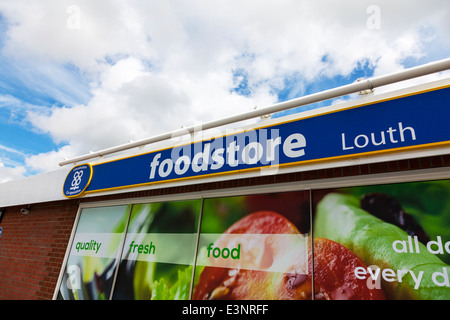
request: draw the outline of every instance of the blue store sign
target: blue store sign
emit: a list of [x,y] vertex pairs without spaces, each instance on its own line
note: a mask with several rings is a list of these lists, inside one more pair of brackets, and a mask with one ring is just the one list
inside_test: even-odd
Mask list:
[[[236,173],[321,162],[434,147],[450,146],[450,131],[448,123],[450,119],[450,86],[435,89],[333,111],[326,113],[267,126],[130,157],[92,165],[76,166],[69,174],[64,185],[65,196],[72,197],[79,195],[84,191],[88,193],[172,181]],[[71,189],[74,183],[81,191]],[[86,178],[92,174],[92,181]]]
[[91,181],[93,172],[91,164],[82,164],[84,165],[79,165],[72,168],[66,177],[63,188],[63,192],[64,196],[69,197],[67,198],[76,197],[82,195],[85,191],[89,185]]

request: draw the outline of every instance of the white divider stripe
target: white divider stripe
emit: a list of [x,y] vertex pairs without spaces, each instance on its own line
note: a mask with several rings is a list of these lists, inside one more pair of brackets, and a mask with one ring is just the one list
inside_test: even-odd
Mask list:
[[[309,269],[308,260],[308,235],[298,234],[201,234],[199,241],[199,251],[197,265],[202,266],[243,269],[263,271],[307,274]],[[125,242],[121,259],[155,262],[189,265],[193,265],[197,234],[182,233],[128,233]],[[71,255],[107,258],[115,258],[121,241],[124,235],[120,233],[80,233],[75,236],[71,251]]]
[[167,233],[129,233],[125,242],[122,258],[129,260],[136,260],[154,262],[159,262],[177,264],[189,265],[193,263],[197,234]]
[[204,266],[241,269],[276,272],[307,274],[309,269],[308,264],[308,236],[303,234],[201,234],[199,244],[199,256],[197,260],[197,265]]
[[78,256],[85,256],[105,258],[117,258],[117,251],[124,236],[124,233],[77,233],[74,238],[71,250],[71,255]]

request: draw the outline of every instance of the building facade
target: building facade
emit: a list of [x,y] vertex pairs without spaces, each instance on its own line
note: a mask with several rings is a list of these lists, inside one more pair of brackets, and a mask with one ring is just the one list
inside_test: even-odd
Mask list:
[[450,200],[450,131],[446,125],[449,115],[450,81],[445,80],[381,95],[370,96],[338,105],[276,119],[265,120],[238,128],[229,128],[219,133],[171,141],[117,156],[64,167],[60,170],[0,185],[0,267],[0,299],[165,299],[446,299],[450,299]]

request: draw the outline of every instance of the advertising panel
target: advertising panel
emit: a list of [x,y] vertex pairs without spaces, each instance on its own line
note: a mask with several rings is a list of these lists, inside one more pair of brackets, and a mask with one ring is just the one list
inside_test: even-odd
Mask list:
[[[449,281],[450,267],[450,180],[445,180],[347,188],[312,193],[315,201],[314,232],[315,237],[333,240],[347,248],[366,265],[350,266],[351,277],[360,281],[363,287],[375,288],[381,291],[385,299],[411,299],[450,300],[450,285]],[[349,288],[347,292],[355,288]]]
[[196,270],[196,281],[194,285],[193,300],[221,300],[306,299],[311,299],[311,270],[309,257],[310,231],[309,191],[208,199],[204,200],[203,211]]
[[120,254],[120,250],[125,234],[125,229],[130,207],[128,204],[123,206],[119,206],[92,208],[86,208],[81,211],[79,220],[70,251],[59,292],[58,299],[71,300],[102,300],[109,299],[114,281],[114,274]]
[[450,300],[450,180],[440,180],[318,190],[311,190],[140,204],[82,209],[59,291],[59,299],[212,300],[390,300],[400,299],[427,300]]
[[201,199],[196,200],[141,204],[133,205],[114,291],[113,299],[130,300],[185,300],[189,298],[195,253],[199,217],[201,208]]

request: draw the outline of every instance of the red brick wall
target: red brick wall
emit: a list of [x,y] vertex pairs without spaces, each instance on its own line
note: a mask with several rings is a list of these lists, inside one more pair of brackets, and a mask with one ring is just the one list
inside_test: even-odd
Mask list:
[[20,213],[20,209],[27,206],[6,208],[0,225],[4,229],[0,241],[0,299],[5,300],[46,299],[52,299],[54,291],[59,274],[78,208],[78,201],[66,201],[58,203],[35,204],[30,206],[30,212],[27,216]]
[[339,168],[323,169],[272,176],[264,176],[235,180],[157,189],[119,194],[40,204],[32,204],[30,208],[30,214],[25,216],[20,213],[21,207],[6,207],[4,217],[0,225],[3,229],[3,233],[0,239],[0,300],[17,299],[52,299],[78,208],[79,202],[86,202],[125,199],[212,190],[300,181],[393,172],[450,166],[450,155],[439,156],[361,165]]

